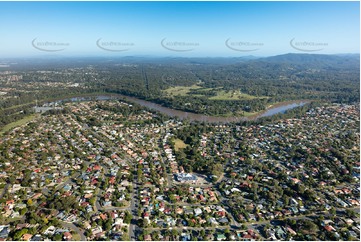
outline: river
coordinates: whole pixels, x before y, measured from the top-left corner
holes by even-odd
[[[259,118],[271,116],[280,113],[285,113],[287,110],[302,106],[310,102],[311,101],[307,101],[303,100],[301,101],[297,101],[284,103],[278,104],[266,110],[257,116],[256,118]]]
[[[276,104],[261,112],[252,116],[246,117],[224,117],[210,116],[206,115],[187,112],[173,109],[162,106],[158,104],[133,97],[117,94],[115,95],[99,95],[95,97],[76,97],[65,99],[60,101],[72,101],[101,100],[107,100],[121,98],[129,102],[138,104],[147,108],[158,111],[163,114],[167,115],[171,117],[176,117],[182,120],[187,119],[191,121],[202,121],[212,123],[227,123],[234,122],[255,120],[259,118],[271,116],[280,113],[284,113],[288,110],[294,108],[302,106],[310,102],[309,100],[291,101],[283,102]]]

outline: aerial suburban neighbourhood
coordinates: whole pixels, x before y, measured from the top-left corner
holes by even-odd
[[[116,100],[69,102],[58,104],[61,108],[46,112],[26,124],[6,132],[0,141],[2,160],[0,178],[1,225],[0,238],[8,240],[168,240],[244,240],[327,239],[359,239],[360,228],[359,215],[359,161],[359,145],[353,141],[359,131],[359,107],[352,105],[331,104],[311,109],[298,118],[290,118],[267,124],[243,126],[223,124],[209,125],[204,131],[197,134],[192,148],[202,160],[218,159],[224,164],[208,174],[193,171],[190,165],[180,166],[183,153],[187,145],[180,140],[182,130],[189,128],[190,124],[176,119],[164,117],[160,114],[143,108],[138,105]],[[339,150],[324,147],[339,146]]]
[[[361,241],[360,221],[360,1],[177,1],[0,1],[0,241]]]

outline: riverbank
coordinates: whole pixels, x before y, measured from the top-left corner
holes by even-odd
[[[214,123],[225,123],[245,121],[253,121],[259,118],[271,116],[278,113],[283,113],[288,110],[297,107],[299,107],[311,102],[311,100],[298,100],[281,102],[270,105],[266,110],[264,110],[244,116],[233,116],[229,117],[215,116],[210,116],[202,114],[192,113],[165,107],[158,104],[133,97],[118,95],[128,102],[132,102],[160,112],[169,116],[173,117],[177,117],[182,120],[187,119],[191,121],[196,121]]]
[[[231,116],[227,117],[221,116],[210,116],[202,114],[193,113],[175,109],[165,107],[159,104],[134,97],[124,95],[120,94],[107,94],[103,94],[85,95],[79,95],[55,101],[56,102],[71,102],[97,100],[103,100],[122,99],[125,101],[143,106],[152,110],[154,110],[171,117],[175,117],[184,120],[205,122],[214,123],[227,123],[245,121],[253,121],[259,118],[271,116],[278,113],[282,113],[288,110],[293,108],[302,106],[312,101],[310,100],[301,100],[287,101],[276,103],[271,105],[265,110],[259,111],[261,112],[249,113],[244,116]]]
[[[128,102],[140,105],[149,109],[154,110],[171,117],[175,117],[184,120],[205,122],[212,123],[227,123],[245,121],[254,121],[260,118],[267,117],[280,113],[283,113],[288,110],[297,107],[299,107],[311,102],[311,100],[306,100],[288,101],[276,103],[268,106],[268,108],[259,112],[254,113],[243,116],[232,116],[228,117],[216,116],[210,116],[206,115],[187,112],[166,107],[160,105],[152,102],[120,94],[93,93],[95,94],[74,95],[61,99],[53,99],[48,102],[75,102],[79,101],[102,100],[107,100],[122,99]],[[25,124],[33,120],[37,116],[34,114],[24,117],[24,118],[6,125],[0,130],[0,136],[7,131],[18,126]]]

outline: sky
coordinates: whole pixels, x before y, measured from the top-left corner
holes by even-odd
[[[173,56],[196,57],[231,57],[252,55],[257,56],[268,56],[289,53],[308,53],[325,54],[360,53],[360,2],[0,2],[0,57],[65,56]]]

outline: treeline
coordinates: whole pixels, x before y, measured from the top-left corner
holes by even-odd
[[[8,98],[0,101],[0,126],[18,119],[24,116],[20,111],[29,112],[28,108],[33,105],[36,99],[42,102],[77,95],[93,93],[116,93],[135,97],[157,103],[167,107],[185,111],[209,115],[228,116],[233,115],[241,116],[248,112],[257,112],[265,109],[269,104],[283,101],[305,99],[344,103],[359,102],[360,91],[359,86],[360,81],[359,56],[304,55],[292,54],[255,60],[231,61],[208,61],[201,59],[154,60],[116,59],[109,61],[96,59],[92,60],[74,60],[57,67],[53,65],[34,63],[34,68],[31,68],[31,63],[27,63],[29,71],[24,70],[18,74],[23,75],[23,81],[6,84],[14,90],[8,94]],[[220,91],[237,91],[254,96],[252,100],[214,100],[208,99]],[[190,86],[196,84],[204,89],[191,90],[190,95],[169,97],[163,90],[176,86]],[[78,87],[57,88],[49,86],[44,86],[44,82],[55,83],[81,83]],[[42,83],[40,89],[31,84],[37,82]],[[7,110],[11,107],[15,109]]]
[[[227,115],[231,113],[242,116],[242,111],[253,112],[264,110],[267,104],[283,101],[304,99],[319,100],[342,103],[359,102],[359,74],[359,61],[356,57],[312,56],[314,55],[300,57],[291,55],[280,58],[249,61],[233,64],[202,63],[198,64],[191,62],[162,63],[162,65],[149,63],[130,67],[107,67],[106,79],[104,75],[102,84],[105,92],[128,95],[155,102],[164,106],[185,111],[210,115]],[[237,91],[257,97],[251,100],[212,100],[208,98],[216,95],[216,90]],[[190,86],[196,84],[204,88],[191,90],[187,96],[177,96],[169,97],[163,90],[176,86]]]

